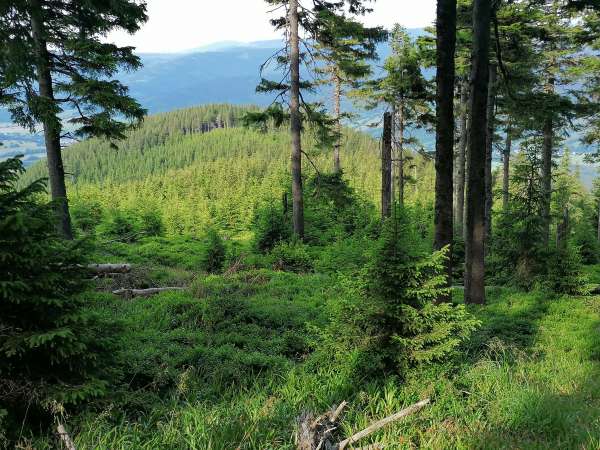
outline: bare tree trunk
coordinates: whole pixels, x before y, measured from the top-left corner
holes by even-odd
[[[391,137],[392,131],[392,120],[390,112],[386,112],[384,115],[384,123],[382,145],[382,186],[381,190],[382,206],[382,218],[390,217],[391,213],[391,199],[392,171],[392,156],[391,158],[392,141]]]
[[[488,94],[487,103],[487,110],[486,147],[485,183],[485,212],[486,234],[486,242],[489,243],[492,235],[492,217],[493,197],[492,186],[493,188],[492,171],[493,141],[494,133],[494,125],[495,103],[496,90],[497,68],[495,64],[490,64],[489,69]],[[489,251],[487,244],[486,251]]]
[[[456,187],[456,208],[454,220],[456,233],[459,235],[463,235],[464,223],[465,173],[465,166],[467,143],[467,137],[468,131],[467,124],[468,112],[469,90],[468,80],[463,80],[461,84],[460,106],[461,104],[459,125],[460,131],[460,136],[458,152],[456,176],[457,174]]]
[[[341,80],[338,74],[336,72],[334,75],[334,81],[335,85],[334,92],[334,112],[336,123],[336,140],[334,146],[334,173],[340,173],[341,169],[340,159],[341,137]]]
[[[552,118],[549,117],[545,119],[543,127],[542,177],[542,181],[543,203],[542,207],[543,233],[542,239],[544,244],[547,246],[549,242],[550,228],[550,210],[552,183],[552,167],[553,145],[553,123]]]
[[[290,96],[290,113],[292,148],[291,160],[293,215],[293,226],[294,234],[301,239],[304,237],[304,220],[301,157],[302,152],[301,147],[301,127],[300,104],[300,64],[299,41],[299,31],[298,0],[289,0],[290,51],[290,71],[291,75]]]
[[[396,105],[392,105],[391,115],[391,176],[390,193],[391,203],[393,207],[397,201],[396,192],[396,187],[398,184],[399,173],[398,170],[398,142],[397,138],[398,132],[398,123],[397,110]]]
[[[32,35],[35,43],[36,55],[36,63],[39,91],[39,95],[43,100],[45,109],[43,113],[43,121],[44,133],[50,189],[52,198],[56,205],[57,225],[58,232],[66,239],[73,240],[73,235],[67,197],[64,168],[63,164],[60,139],[61,131],[61,123],[55,111],[51,110],[55,105],[55,101],[50,66],[50,57],[48,52],[42,15],[42,8],[38,0],[30,0],[31,10],[31,19]]]
[[[465,303],[485,304],[485,175],[486,153],[486,121],[489,69],[489,53],[491,6],[490,0],[474,0],[473,19],[473,42],[471,76],[470,114],[468,158],[468,179],[467,190],[465,258]]]
[[[557,248],[565,249],[567,245],[567,241],[569,233],[570,222],[569,211],[568,207],[566,207],[563,212],[563,218],[562,222],[557,225],[556,244]]]
[[[598,201],[598,223],[597,236],[599,243],[600,241],[600,198]]]
[[[404,158],[404,130],[405,126],[404,121],[404,106],[403,102],[400,102],[399,107],[397,114],[398,120],[398,134],[397,138],[398,146],[398,200],[400,205],[403,206],[404,204],[405,191]]]
[[[512,142],[512,127],[509,119],[507,126],[506,133],[506,139],[505,146],[503,154],[503,210],[506,211],[508,210],[509,202],[509,193],[510,171],[510,162]]]
[[[439,249],[450,246],[446,267],[447,282],[450,287],[452,274],[453,207],[453,175],[454,143],[454,96],[456,33],[456,0],[438,0],[436,14],[436,52],[436,148],[435,167],[436,171],[434,223],[435,227],[434,248]]]

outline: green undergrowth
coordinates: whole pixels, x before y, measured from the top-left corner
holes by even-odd
[[[433,403],[424,410],[361,441],[361,445],[380,442],[388,449],[506,449],[591,449],[600,447],[600,297],[558,296],[536,291],[527,293],[505,288],[489,289],[487,306],[469,308],[482,324],[454,361],[412,370],[403,378],[356,374],[350,352],[345,365],[319,352],[320,330],[327,326],[331,306],[342,295],[338,272],[352,273],[360,267],[371,244],[368,238],[353,238],[324,248],[305,247],[313,262],[311,271],[283,270],[271,256],[251,253],[249,240],[227,240],[228,257],[222,274],[208,274],[200,268],[206,243],[203,239],[179,238],[148,238],[134,244],[111,243],[96,252],[97,259],[132,263],[137,268],[128,277],[132,287],[173,284],[186,287],[184,291],[168,292],[151,298],[126,300],[111,295],[105,280],[97,285],[98,290],[84,294],[89,308],[120,327],[114,392],[109,398],[92,403],[85,412],[65,418],[78,449],[294,449],[295,420],[302,411],[322,412],[345,399],[349,402],[340,434],[350,434],[421,399],[430,397]],[[50,448],[55,441],[51,438],[33,441],[35,448]],[[600,268],[591,266],[586,270],[591,281],[600,279]],[[461,292],[454,291],[455,301],[460,302]]]

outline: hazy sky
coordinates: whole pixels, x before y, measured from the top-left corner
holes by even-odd
[[[246,42],[278,38],[268,22],[268,7],[263,0],[147,0],[149,20],[139,32],[132,36],[125,33],[114,33],[109,36],[110,40],[122,45],[132,45],[138,48],[138,52],[175,52],[189,49],[220,41],[242,41]],[[364,19],[367,24],[389,27],[397,22],[408,28],[422,27],[432,23],[435,15],[435,0],[378,0],[373,5],[375,11]]]

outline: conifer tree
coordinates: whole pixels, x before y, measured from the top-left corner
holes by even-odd
[[[0,18],[0,83],[0,104],[9,108],[15,122],[32,130],[39,124],[43,125],[51,194],[56,204],[59,230],[66,239],[72,238],[61,146],[61,139],[99,136],[118,140],[131,123],[141,120],[145,112],[136,101],[129,96],[126,87],[112,78],[119,69],[132,70],[140,66],[139,58],[134,55],[132,47],[120,47],[103,41],[103,36],[115,29],[122,29],[130,33],[135,32],[146,19],[145,4],[129,0],[116,0],[109,2],[83,2],[72,0],[15,0],[2,3]]]
[[[0,162],[0,287],[0,404],[8,408],[13,431],[19,430],[52,400],[67,404],[77,403],[106,392],[107,384],[104,370],[106,349],[112,345],[113,327],[99,324],[84,308],[83,300],[79,296],[85,288],[84,280],[86,273],[80,246],[59,238],[53,225],[51,204],[44,204],[37,201],[46,188],[41,180],[32,183],[20,190],[15,187],[17,179],[25,171],[21,161],[15,158]]]
[[[343,116],[341,109],[341,101],[346,89],[356,88],[360,82],[371,74],[372,70],[369,61],[377,59],[376,44],[386,39],[387,33],[380,27],[368,28],[358,21],[347,17],[343,14],[336,14],[332,11],[324,10],[322,15],[323,27],[317,46],[317,58],[323,62],[322,66],[317,67],[317,72],[324,78],[323,83],[333,85],[333,112],[335,124],[334,161],[334,173],[339,173],[341,169],[340,157],[341,137],[341,124]]]
[[[363,14],[369,11],[362,0],[350,0],[334,2],[319,0],[312,0],[312,9],[302,5],[299,0],[264,0],[278,9],[284,9],[285,14],[271,21],[276,30],[284,32],[285,46],[263,65],[263,68],[274,61],[285,77],[279,82],[262,79],[256,92],[277,93],[276,101],[266,111],[246,114],[245,123],[264,124],[270,120],[278,126],[289,121],[292,144],[291,157],[292,192],[292,221],[294,233],[301,240],[304,236],[304,206],[302,178],[302,133],[305,122],[310,124],[315,128],[322,146],[331,145],[335,140],[336,133],[332,129],[335,123],[327,114],[321,103],[308,103],[301,92],[311,91],[314,87],[314,82],[301,77],[301,67],[315,73],[313,54],[314,46],[318,41],[323,47],[338,48],[337,40],[341,35],[333,31],[343,8],[347,6],[351,14]],[[310,39],[304,39],[301,35],[304,30]]]
[[[436,171],[434,224],[435,228],[434,247],[438,250],[449,247],[446,265],[449,286],[451,284],[452,268],[453,212],[453,169],[454,147],[454,105],[455,61],[456,37],[456,0],[438,0],[436,15],[436,148],[435,164]]]
[[[486,119],[489,73],[489,46],[490,40],[491,6],[490,2],[485,0],[475,0],[473,11],[473,45],[471,71],[470,113],[469,130],[467,202],[466,215],[465,246],[465,302],[480,304],[485,303],[485,264],[484,260],[485,248],[485,181],[486,143]]]
[[[397,193],[396,199],[400,204],[404,203],[405,182],[407,178],[405,171],[406,162],[410,159],[406,153],[407,147],[419,148],[418,140],[409,136],[407,132],[410,128],[419,128],[430,125],[433,120],[430,113],[432,97],[429,91],[429,84],[423,75],[421,68],[423,60],[423,56],[404,28],[396,23],[390,35],[390,45],[392,53],[384,62],[385,75],[381,78],[369,80],[352,93],[353,98],[365,105],[367,109],[373,109],[383,104],[391,111],[393,121],[392,134],[396,172],[396,181],[392,188],[392,192],[397,186]]]

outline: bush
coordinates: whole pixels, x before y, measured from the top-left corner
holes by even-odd
[[[35,198],[46,189],[40,180],[17,192],[15,186],[19,174],[25,171],[19,159],[10,159],[0,163],[0,403],[10,411],[9,422],[21,424],[25,417],[29,419],[36,416],[35,412],[43,412],[49,402],[76,403],[104,393],[108,383],[99,375],[106,362],[99,357],[105,354],[102,349],[111,342],[112,331],[109,327],[103,330],[83,307],[83,301],[78,295],[85,289],[83,266],[84,262],[77,244],[66,242],[58,237],[55,230],[55,215],[51,204],[37,204]]]
[[[586,294],[588,281],[583,273],[581,259],[577,248],[567,243],[564,245],[560,246],[552,251],[547,262],[547,269],[546,284],[548,288],[557,293],[562,294],[579,295]]]
[[[362,366],[359,371],[391,370],[403,375],[408,368],[425,363],[439,362],[453,355],[461,343],[468,338],[478,324],[462,306],[436,302],[439,297],[448,293],[444,272],[445,250],[429,255],[423,253],[419,235],[404,209],[398,208],[397,217],[386,222],[381,237],[374,249],[372,263],[365,268],[358,282],[346,280],[345,285],[348,293],[334,314],[333,326],[336,330],[328,335],[341,340],[342,353],[360,351],[356,359]],[[348,342],[355,347],[348,349]]]
[[[592,226],[590,222],[585,218],[575,227],[574,234],[574,244],[579,248],[579,252],[583,264],[596,264],[599,262],[600,254],[600,245],[597,238],[596,231]]]
[[[161,215],[155,211],[146,211],[141,214],[140,219],[140,234],[149,237],[160,237],[164,235],[165,229]]]
[[[136,242],[140,234],[135,217],[133,217],[129,214],[120,210],[113,209],[108,212],[106,216],[97,229],[98,233],[105,238],[114,240],[118,242],[129,243]]]
[[[211,229],[207,232],[206,243],[206,249],[202,259],[202,269],[209,273],[217,273],[222,271],[226,256],[226,249],[223,240],[215,230]]]
[[[328,245],[335,240],[351,236],[358,233],[363,234],[368,232],[372,226],[372,220],[376,215],[375,208],[357,195],[344,178],[342,173],[335,174],[318,174],[308,180],[305,189],[305,196],[312,200],[305,203],[305,242],[315,245]]]
[[[255,231],[254,246],[258,252],[266,253],[273,249],[279,243],[290,239],[292,234],[288,218],[281,212],[272,207],[257,210],[255,221]]]
[[[70,212],[74,227],[85,234],[94,234],[95,229],[102,220],[103,210],[99,202],[79,200],[78,202],[74,203],[70,206]]]
[[[295,242],[289,243],[285,242],[281,242],[272,250],[271,255],[274,260],[274,269],[292,272],[305,273],[313,271],[313,264],[312,259],[307,250],[307,246],[299,242]]]

